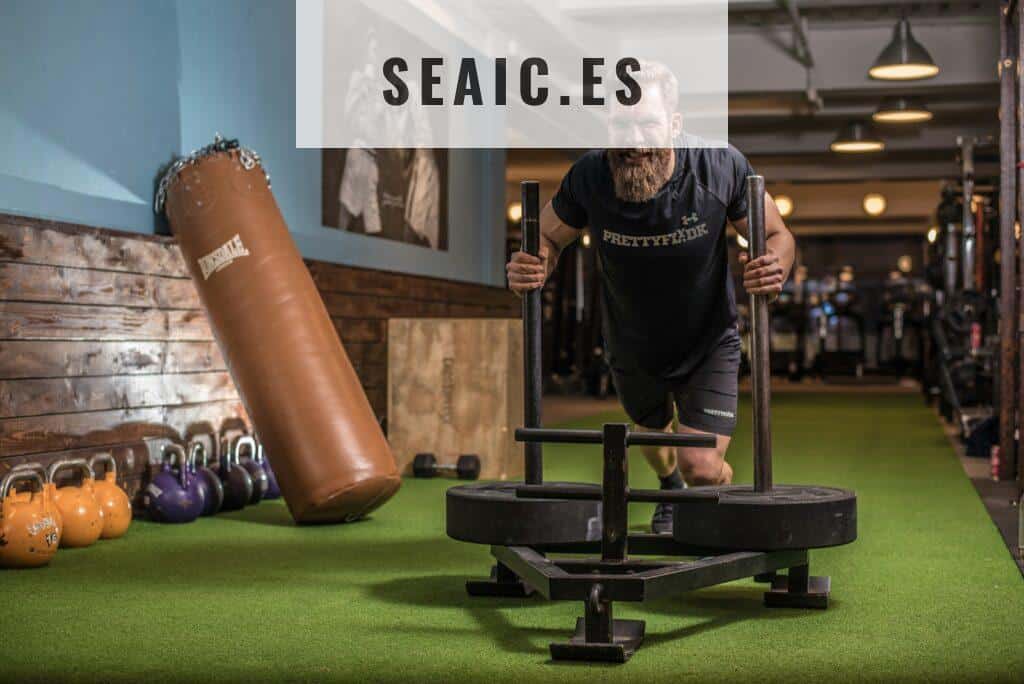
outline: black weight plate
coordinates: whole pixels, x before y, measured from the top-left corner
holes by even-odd
[[[600,501],[516,498],[515,488],[523,483],[515,482],[469,484],[448,488],[446,499],[446,519],[447,533],[451,538],[466,542],[504,546],[558,544],[588,541],[588,529],[591,540],[600,538]]]
[[[755,492],[750,484],[689,488],[685,497],[674,506],[673,537],[678,543],[732,551],[766,551],[820,548],[848,544],[856,539],[856,496],[854,492],[837,488],[803,485],[776,485],[770,493]]]
[[[430,478],[435,476],[436,457],[431,453],[419,453],[415,455],[413,462],[413,472],[415,477],[422,478]]]
[[[459,456],[456,466],[456,471],[460,479],[475,480],[479,478],[481,467],[481,463],[479,457],[474,454],[465,454]]]

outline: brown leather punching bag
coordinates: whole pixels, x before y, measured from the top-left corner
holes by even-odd
[[[218,138],[215,143],[174,164],[166,173],[157,194],[157,210],[164,208],[231,374],[278,479],[282,494],[296,523],[342,522],[360,518],[387,501],[400,487],[400,478],[387,442],[319,294],[270,191],[268,180],[255,153]]]

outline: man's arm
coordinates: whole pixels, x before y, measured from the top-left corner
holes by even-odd
[[[541,238],[538,258],[521,251],[514,253],[506,267],[509,286],[515,293],[520,294],[543,286],[547,278],[556,268],[561,252],[578,238],[582,231],[562,223],[549,201],[540,212],[540,228]]]
[[[741,251],[739,258],[743,268],[743,284],[748,293],[768,295],[773,298],[779,294],[792,269],[795,259],[795,239],[787,227],[771,195],[765,193],[765,220],[767,249],[765,255],[750,262],[747,251]],[[731,221],[737,231],[749,238],[747,218]]]

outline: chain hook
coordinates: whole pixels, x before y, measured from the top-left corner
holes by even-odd
[[[216,153],[228,152],[235,149],[239,150],[239,161],[244,169],[249,171],[262,161],[258,153],[248,148],[242,147],[237,139],[225,139],[217,132],[212,143],[202,148],[192,151],[189,155],[176,159],[168,168],[160,179],[155,195],[153,208],[155,213],[159,215],[164,212],[167,190],[171,184],[182,170],[206,157]],[[264,174],[268,189],[271,185],[269,173],[264,168]]]

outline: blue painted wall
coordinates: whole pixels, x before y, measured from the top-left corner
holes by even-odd
[[[132,230],[152,231],[153,219],[150,207],[154,175],[160,163],[171,159],[180,150],[180,124],[177,92],[179,43],[176,4],[167,1],[95,0],[84,2],[53,0],[5,0],[0,3],[0,207],[1,211]]]
[[[289,0],[4,0],[0,5],[0,117],[0,211],[149,233],[155,224],[150,209],[154,176],[161,163],[211,141],[215,132],[237,138],[260,153],[272,177],[275,196],[304,255],[338,263],[501,285],[504,248],[504,152],[481,150],[453,150],[449,160],[449,251],[442,252],[345,233],[321,226],[321,157],[319,151],[294,148],[294,5]]]

